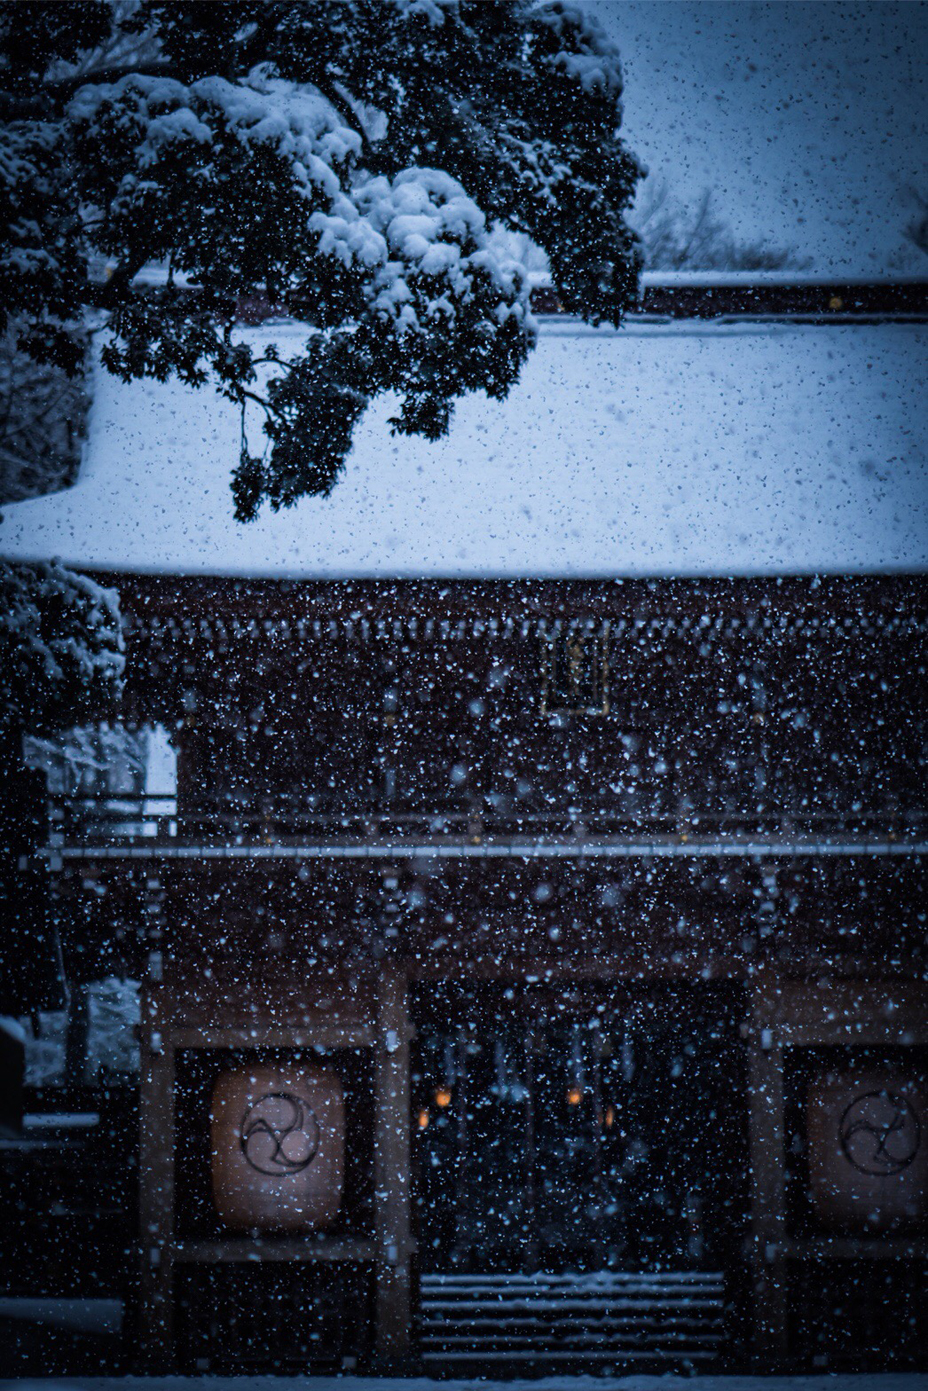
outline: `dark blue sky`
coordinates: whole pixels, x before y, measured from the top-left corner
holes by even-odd
[[[928,256],[907,249],[902,230],[911,214],[904,190],[914,183],[928,197],[924,155],[928,138],[928,5],[917,3],[844,4],[834,0],[793,0],[789,3],[757,3],[747,0],[585,0],[585,5],[620,42],[626,75],[625,130],[629,143],[678,196],[694,202],[705,187],[716,189],[716,206],[746,239],[767,239],[812,260],[814,269],[865,273],[893,269],[928,272]]]

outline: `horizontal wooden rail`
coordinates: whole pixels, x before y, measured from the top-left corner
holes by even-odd
[[[258,845],[288,847],[326,843],[374,845],[383,842],[425,840],[439,844],[455,838],[477,847],[496,841],[561,841],[589,843],[606,840],[671,842],[697,845],[709,838],[736,841],[751,838],[795,844],[834,842],[884,842],[907,847],[928,837],[928,816],[921,808],[903,812],[791,816],[777,809],[683,815],[617,812],[606,805],[513,814],[434,807],[410,812],[371,807],[350,812],[305,810],[295,799],[280,798],[267,805],[237,805],[221,800],[179,807],[173,797],[107,795],[51,799],[48,810],[51,849],[143,844],[148,841],[181,845],[250,846]]]

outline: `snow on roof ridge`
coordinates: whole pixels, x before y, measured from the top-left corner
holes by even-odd
[[[731,325],[693,321],[600,331],[567,319],[545,331],[518,384],[502,404],[475,395],[460,401],[448,438],[435,444],[390,434],[391,401],[376,402],[358,428],[356,447],[335,492],[241,526],[233,521],[229,481],[238,446],[237,413],[206,389],[196,392],[175,383],[127,383],[98,372],[83,470],[72,490],[7,506],[0,532],[0,550],[14,558],[60,556],[65,564],[106,571],[320,579],[383,578],[585,578],[922,572],[928,569],[928,421],[922,408],[922,363],[928,328],[911,324],[811,327],[781,322]],[[293,323],[247,331],[249,337],[302,331]]]
[[[804,268],[800,269],[712,270],[645,270],[641,276],[641,288],[680,286],[767,286],[810,285],[835,286],[928,284],[928,273],[898,273],[885,271],[845,273]],[[555,289],[550,273],[542,271],[532,271],[527,274],[532,289]]]
[[[749,269],[727,270],[708,269],[670,270],[644,270],[640,279],[643,287],[681,285],[698,287],[704,285],[730,285],[735,287],[756,285],[884,285],[928,283],[928,273],[879,271],[847,273],[833,270],[821,270],[806,268],[787,269]],[[151,264],[142,267],[135,277],[136,285],[157,287],[168,283],[168,270],[162,266]],[[555,289],[550,272],[536,270],[525,273],[531,288]],[[194,286],[198,283],[184,273],[175,272],[173,282],[176,287]]]
[[[821,285],[827,287],[834,286],[928,284],[928,274],[893,274],[887,273],[863,274],[846,274],[806,270],[717,270],[644,271],[640,281],[644,288],[663,286],[757,286]]]

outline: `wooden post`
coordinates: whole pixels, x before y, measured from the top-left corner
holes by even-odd
[[[785,1135],[782,1049],[770,1028],[758,1027],[755,1019],[748,1056],[750,1110],[751,1200],[751,1259],[753,1282],[752,1354],[756,1370],[766,1372],[780,1369],[788,1358],[787,1295],[785,1246],[786,1226],[785,1195]]]
[[[85,1085],[88,1054],[89,1030],[89,988],[83,984],[71,984],[67,1016],[65,1046],[65,1079],[67,1087],[73,1091]]]
[[[538,1271],[540,1262],[540,1253],[538,1236],[537,1203],[538,1184],[535,1121],[535,1089],[534,1054],[536,1033],[534,1023],[530,1023],[525,1033],[524,1043],[525,1127],[525,1164],[526,1180],[524,1230],[527,1239],[524,1247],[523,1268],[528,1272]]]
[[[407,1008],[407,979],[405,973],[391,964],[385,964],[378,982],[376,1051],[375,1056],[375,1134],[374,1138],[375,1230],[377,1249],[375,1354],[379,1367],[400,1367],[409,1358],[412,1309],[411,1265],[410,1162],[409,1027]]]
[[[140,1253],[141,1267],[138,1354],[139,1370],[150,1374],[174,1369],[173,1296],[174,1096],[174,1050],[166,1034],[157,996],[145,990],[142,1003],[140,1127]]]

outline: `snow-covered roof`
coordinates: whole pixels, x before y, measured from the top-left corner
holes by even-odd
[[[0,552],[20,558],[58,557],[68,564],[101,569],[317,578],[437,576],[499,577],[769,574],[917,570],[928,568],[928,413],[924,411],[926,326],[906,324],[822,326],[682,323],[594,331],[567,319],[545,321],[538,348],[506,403],[472,397],[459,404],[449,437],[438,443],[390,436],[387,419],[395,405],[381,401],[362,422],[345,476],[329,499],[306,499],[294,508],[241,526],[233,520],[229,480],[239,449],[237,412],[210,391],[146,382],[126,385],[98,371],[83,467],[70,491],[11,505],[0,528]],[[285,346],[298,327],[279,324],[248,332]]]

